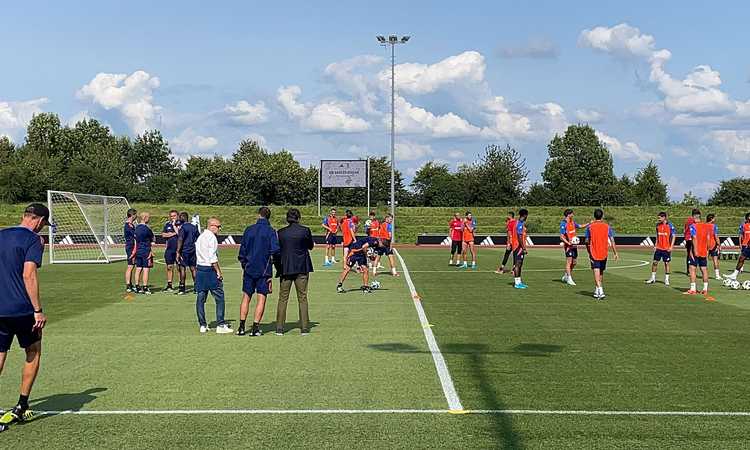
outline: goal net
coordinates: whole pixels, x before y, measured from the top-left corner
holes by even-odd
[[[56,191],[48,191],[48,202],[50,215],[49,240],[50,263],[106,263],[125,259],[124,223],[129,205],[127,198]]]

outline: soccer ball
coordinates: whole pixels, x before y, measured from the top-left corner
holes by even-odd
[[[580,242],[580,240],[578,236],[574,236],[570,241],[572,245],[578,245]]]
[[[376,256],[376,252],[374,248],[370,247],[367,250],[367,255],[368,259],[373,260],[374,260]]]
[[[369,219],[365,221],[365,226],[366,228],[370,228],[372,224],[372,220]]]
[[[379,281],[375,280],[371,282],[370,286],[371,288],[377,290],[375,289],[380,289],[381,285]]]
[[[745,290],[750,290],[750,280],[747,280],[742,283],[742,288]]]
[[[724,286],[729,288],[730,287],[731,287],[733,280],[729,278],[724,278],[723,283]]]
[[[731,289],[736,290],[740,289],[741,287],[741,285],[739,281],[735,280],[733,280],[731,284]]]

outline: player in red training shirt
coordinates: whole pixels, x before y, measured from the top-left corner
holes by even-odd
[[[449,223],[449,230],[451,241],[451,254],[450,265],[461,266],[461,259],[463,240],[463,233],[464,223],[459,213],[455,212],[453,219]]]

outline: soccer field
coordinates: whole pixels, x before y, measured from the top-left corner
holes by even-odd
[[[126,296],[122,291],[124,265],[46,265],[40,273],[43,305],[49,317],[41,372],[32,396],[32,409],[51,413],[1,434],[2,447],[77,448],[201,448],[221,446],[336,448],[748,448],[750,401],[747,388],[750,297],[749,291],[730,291],[712,280],[713,301],[681,295],[688,282],[682,273],[673,274],[672,287],[644,285],[651,253],[640,250],[624,250],[618,263],[611,262],[605,279],[606,301],[597,303],[591,296],[593,282],[584,257],[573,288],[560,283],[563,261],[560,249],[531,249],[524,268],[528,291],[513,290],[511,276],[492,273],[503,250],[479,248],[479,271],[467,271],[449,267],[447,249],[404,248],[400,251],[421,301],[415,305],[406,277],[377,276],[383,287],[369,296],[354,290],[361,282],[350,276],[347,294],[334,293],[340,263],[330,269],[319,267],[323,252],[317,249],[313,260],[320,269],[311,277],[310,304],[312,335],[299,335],[295,296],[290,301],[286,335],[273,335],[277,293],[271,294],[262,328],[268,333],[258,338],[198,333],[193,297],[161,293],[165,278],[163,265],[157,264],[152,275],[153,296]],[[237,249],[220,249],[227,295],[227,318],[237,324],[242,273],[236,261]],[[0,405],[10,407],[16,400],[22,352],[14,346],[0,381]],[[675,272],[684,270],[680,253],[676,254]],[[208,319],[214,318],[213,301],[207,303]],[[433,334],[439,351],[427,344]]]

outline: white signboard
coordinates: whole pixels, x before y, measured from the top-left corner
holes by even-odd
[[[367,160],[322,160],[320,173],[321,181],[321,187],[325,188],[338,187],[367,187]]]

